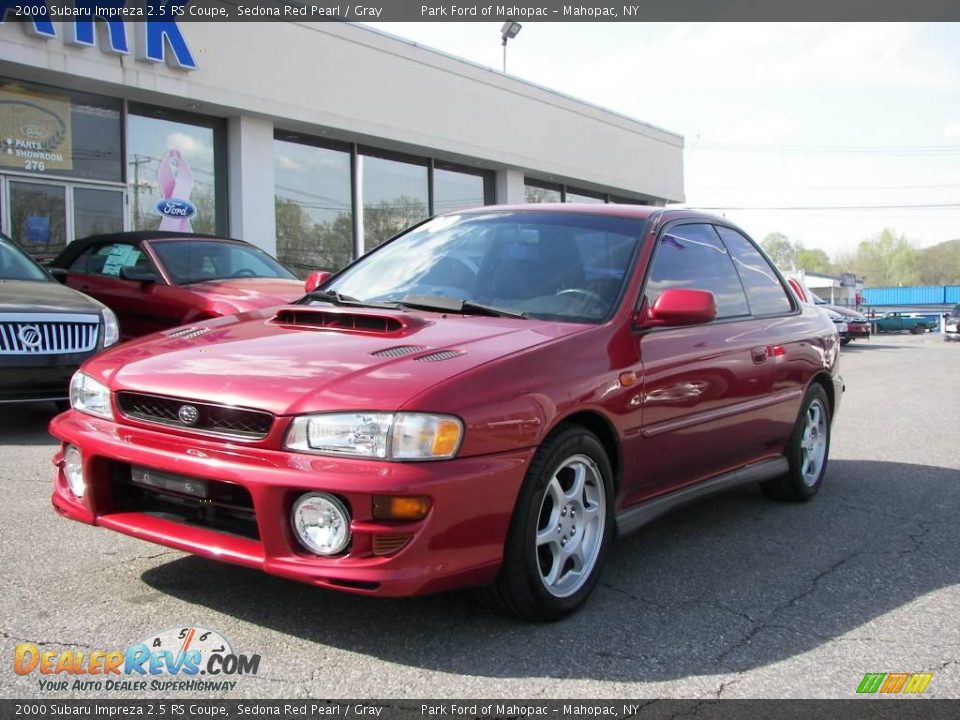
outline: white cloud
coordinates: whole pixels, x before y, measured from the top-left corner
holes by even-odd
[[[960,139],[960,122],[956,122],[949,124],[944,128],[943,133],[944,138],[951,139]]]
[[[188,134],[180,132],[174,132],[167,135],[165,141],[166,148],[178,150],[181,154],[189,160],[195,160],[199,159],[212,160],[213,154],[212,148],[196,138]]]

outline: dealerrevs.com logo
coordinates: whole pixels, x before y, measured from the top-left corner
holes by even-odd
[[[189,626],[164,630],[124,649],[83,651],[69,650],[61,651],[42,649],[34,643],[21,643],[15,647],[14,670],[17,675],[38,674],[39,690],[51,692],[68,691],[142,692],[149,691],[175,692],[180,691],[232,691],[238,683],[237,677],[256,675],[259,669],[261,656],[236,653],[231,643],[218,632],[198,626]]]

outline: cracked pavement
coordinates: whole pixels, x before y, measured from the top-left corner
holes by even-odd
[[[11,660],[16,643],[33,641],[47,649],[122,649],[160,630],[193,624],[219,630],[239,652],[261,654],[261,675],[242,680],[228,697],[640,698],[851,697],[866,672],[934,672],[925,696],[960,697],[960,444],[960,345],[942,343],[937,336],[882,336],[844,348],[841,366],[848,387],[834,429],[830,464],[823,490],[810,504],[788,505],[767,501],[755,487],[741,488],[674,512],[616,544],[590,602],[576,616],[552,625],[527,625],[486,612],[468,592],[408,600],[382,600],[324,591],[241,568],[219,564],[56,517],[49,504],[54,442],[44,431],[53,406],[6,407],[0,419],[0,487],[7,493],[0,535],[4,581],[0,591],[0,697],[43,697],[35,676],[15,676]]]

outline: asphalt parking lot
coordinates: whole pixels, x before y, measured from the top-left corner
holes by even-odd
[[[882,336],[844,348],[841,367],[848,387],[835,428],[825,488],[813,502],[800,506],[771,503],[754,487],[739,489],[664,517],[615,546],[592,600],[576,616],[552,625],[525,625],[487,612],[467,592],[413,600],[380,600],[330,592],[206,560],[56,517],[49,503],[53,441],[45,432],[53,406],[5,407],[0,410],[0,490],[4,497],[0,539],[4,580],[0,586],[0,697],[83,697],[84,693],[42,693],[35,674],[17,677],[11,665],[16,643],[34,642],[46,650],[122,649],[162,629],[192,625],[214,628],[232,641],[235,651],[261,654],[260,674],[243,679],[226,697],[474,698],[627,697],[851,697],[866,672],[932,672],[926,696],[960,698],[960,344],[943,343],[938,336]]]

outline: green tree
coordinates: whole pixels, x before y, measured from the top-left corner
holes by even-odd
[[[811,272],[827,274],[832,274],[837,270],[824,250],[818,249],[809,249],[803,248],[798,242],[795,257],[796,268]]]
[[[920,284],[920,253],[911,241],[901,234],[897,234],[893,229],[887,228],[872,237],[860,242],[854,254],[849,258],[848,269],[864,279],[867,285],[874,287],[910,285]]]
[[[797,248],[791,240],[785,235],[779,232],[775,232],[767,235],[761,243],[762,248],[778,267],[782,270],[793,270],[797,268],[796,262],[797,258]]]

